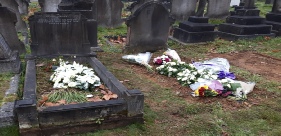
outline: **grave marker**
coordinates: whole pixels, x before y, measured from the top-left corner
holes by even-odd
[[[30,46],[31,48],[32,55],[37,56],[45,56],[51,55],[49,56],[68,55],[81,55],[83,56],[92,55],[90,49],[92,47],[97,47],[97,25],[95,20],[89,20],[84,16],[77,12],[72,12],[54,13],[48,12],[50,13],[37,13],[29,18],[31,38],[32,42]]]
[[[212,18],[224,18],[228,16],[229,15],[230,3],[231,0],[208,0],[208,4],[207,13],[203,16],[207,17]]]
[[[151,52],[167,48],[166,44],[171,23],[174,21],[170,15],[168,10],[159,2],[152,1],[144,4],[135,11],[129,18],[126,23],[128,27],[127,40],[126,46],[125,47],[124,52],[128,52],[137,53],[149,51]]]
[[[194,15],[195,13],[196,6],[197,0],[173,0],[172,3],[171,13],[173,17],[177,20],[179,20],[183,21],[188,19],[188,17]]]
[[[39,5],[40,3],[41,11],[44,12],[57,12],[59,3],[63,0],[38,0]]]
[[[275,36],[281,36],[281,0],[275,0],[273,4],[272,11],[266,15],[266,24],[271,25],[272,25],[272,29],[275,34],[277,35]]]
[[[17,51],[21,54],[26,52],[24,44],[18,39],[18,36],[15,28],[15,24],[17,20],[17,16],[16,15],[12,10],[12,9],[5,7],[0,6],[0,35],[1,33],[12,51],[19,50]]]

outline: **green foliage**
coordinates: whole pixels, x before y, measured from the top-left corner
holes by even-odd
[[[19,136],[19,130],[18,126],[8,126],[10,127],[6,127],[0,128],[0,135],[3,136]]]
[[[60,90],[56,90],[53,92],[49,94],[48,99],[49,102],[55,103],[61,100],[65,100],[67,104],[68,103],[74,102],[79,103],[85,102],[87,101],[86,94],[83,92],[78,91],[74,91],[62,89]]]

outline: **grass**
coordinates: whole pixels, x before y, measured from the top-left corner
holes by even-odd
[[[0,107],[4,101],[5,102],[9,101],[10,100],[3,97],[5,97],[5,93],[8,88],[9,90],[10,85],[10,81],[13,74],[9,73],[0,73]]]

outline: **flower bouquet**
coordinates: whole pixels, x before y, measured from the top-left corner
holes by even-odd
[[[163,55],[161,56],[159,56],[153,59],[153,63],[158,65],[162,65],[168,63],[166,62],[171,62],[172,61],[170,57],[169,59],[169,56]]]
[[[204,86],[200,86],[197,90],[195,90],[193,95],[195,96],[204,97],[213,96],[217,96],[218,94],[218,92],[210,88],[209,86],[205,85]]]
[[[155,69],[160,73],[160,74],[165,75],[169,77],[177,77],[177,74],[187,69],[194,69],[194,66],[191,64],[186,64],[185,62],[181,62],[178,61],[174,62],[168,62],[163,65],[160,66]]]

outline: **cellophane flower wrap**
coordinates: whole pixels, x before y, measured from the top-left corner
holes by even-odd
[[[64,62],[63,60],[60,60],[60,65],[54,72],[51,76],[50,79],[50,81],[54,82],[53,88],[69,88],[67,87],[78,88],[83,90],[87,90],[91,87],[94,87],[102,85],[101,84],[100,78],[97,76],[95,74],[92,68],[89,68],[78,63],[75,62],[75,60],[72,64],[68,62]]]

